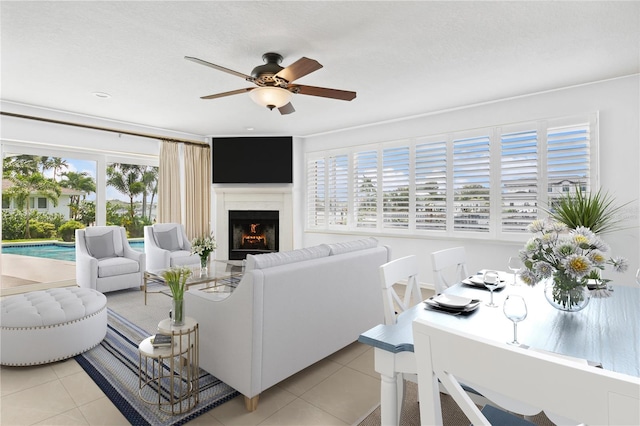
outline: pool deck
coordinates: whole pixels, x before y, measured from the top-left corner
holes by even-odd
[[[51,283],[59,283],[63,285],[75,284],[76,271],[75,270],[75,262],[26,256],[7,254],[1,254],[0,269],[0,285],[1,295],[5,295],[17,292],[21,292],[39,287],[38,283],[48,283],[46,287],[52,287]]]

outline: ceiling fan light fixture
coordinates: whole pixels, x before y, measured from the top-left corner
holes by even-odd
[[[250,91],[249,95],[254,102],[260,106],[264,106],[270,109],[279,108],[289,103],[293,94],[284,88],[266,86],[264,87],[259,87]]]

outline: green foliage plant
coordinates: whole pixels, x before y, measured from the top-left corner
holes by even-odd
[[[77,221],[73,220],[69,220],[62,225],[58,229],[58,233],[60,237],[63,241],[68,242],[74,241],[75,237],[75,229],[81,229],[85,228],[85,225]]]
[[[582,190],[580,186],[576,185],[574,195],[569,192],[561,197],[553,200],[552,205],[548,208],[543,208],[552,220],[565,224],[569,229],[575,229],[581,226],[589,229],[596,234],[603,234],[613,232],[622,229],[621,224],[622,220],[618,216],[622,208],[630,204],[630,202],[620,205],[616,205],[613,198],[608,192],[604,192],[600,189],[594,193],[588,193]]]
[[[30,230],[29,232],[32,239],[49,239],[53,238],[57,236],[56,228],[54,224],[35,220],[31,220],[29,224]]]

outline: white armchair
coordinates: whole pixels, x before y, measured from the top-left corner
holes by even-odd
[[[97,226],[75,230],[76,254],[76,280],[79,286],[94,289],[103,293],[118,290],[142,286],[145,267],[145,253],[136,251],[131,248],[126,237],[126,232],[123,227],[111,226]]]
[[[147,255],[147,270],[152,271],[156,271],[176,266],[200,265],[200,259],[198,255],[191,255],[191,245],[186,235],[183,225],[176,223],[162,223],[144,227],[144,234],[145,252]]]

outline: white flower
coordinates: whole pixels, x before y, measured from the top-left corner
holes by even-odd
[[[623,272],[629,267],[626,259],[619,257],[607,259],[605,253],[609,250],[609,246],[587,227],[579,227],[566,233],[566,225],[536,220],[530,224],[528,228],[535,236],[527,241],[523,249],[518,252],[525,266],[518,273],[523,281],[532,285],[543,279],[560,274],[575,280],[578,285],[584,285],[589,274],[604,269],[605,264],[611,264],[616,272]]]

